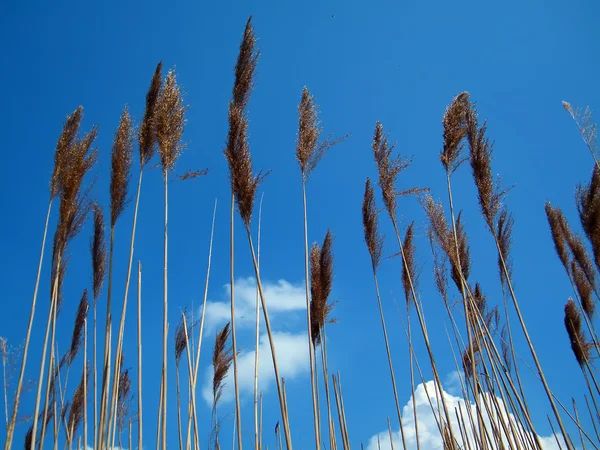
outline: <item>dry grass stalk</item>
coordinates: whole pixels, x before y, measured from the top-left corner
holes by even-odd
[[[256,289],[255,316],[255,352],[254,375],[254,432],[255,450],[261,450],[262,448],[260,441],[262,436],[259,427],[260,418],[259,415],[259,358],[260,336],[260,299],[258,287]],[[260,270],[261,231],[263,194],[260,201],[259,206],[257,240],[257,265],[259,272]]]
[[[143,430],[142,385],[142,341],[141,334],[142,336],[141,319],[141,300],[142,292],[141,294],[142,278],[142,269],[141,262],[138,261],[137,295],[137,335],[138,357],[137,361],[138,365],[138,381],[137,385],[138,393],[138,409],[137,413],[138,431],[138,449],[143,449]]]

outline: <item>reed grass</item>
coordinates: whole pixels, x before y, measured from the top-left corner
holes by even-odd
[[[585,410],[578,411],[575,397],[571,398],[572,410],[549,387],[513,286],[514,274],[522,270],[512,255],[515,220],[508,209],[507,193],[492,176],[492,143],[468,92],[461,92],[452,99],[442,116],[442,148],[439,155],[446,182],[447,202],[439,203],[427,189],[416,187],[399,190],[400,175],[409,167],[412,159],[397,154],[381,123],[376,123],[371,145],[383,205],[396,238],[401,264],[397,284],[404,292],[405,308],[397,307],[408,345],[410,387],[398,385],[393,364],[395,342],[387,334],[394,322],[384,316],[384,296],[379,290],[378,273],[386,263],[373,182],[366,180],[362,209],[364,237],[369,256],[383,338],[387,358],[402,448],[411,448],[401,406],[401,391],[411,391],[415,448],[424,446],[415,385],[420,381],[436,425],[440,445],[447,450],[543,449],[536,427],[540,408],[529,408],[531,384],[524,384],[520,372],[525,366],[544,390],[552,413],[547,417],[558,447],[574,450],[576,437],[583,449],[600,447],[600,390],[594,361],[600,354],[600,346],[595,326],[600,268],[600,165],[597,158],[596,129],[589,108],[583,113],[564,102],[594,160],[591,178],[575,187],[576,220],[581,226],[581,235],[559,207],[547,201],[545,209],[550,231],[546,245],[553,245],[574,292],[564,307],[564,333],[585,382]],[[97,160],[96,129],[80,134],[83,109],[79,107],[67,117],[56,145],[49,200],[28,325],[11,410],[4,372],[5,450],[12,449],[23,388],[52,204],[60,201],[51,255],[49,308],[42,343],[36,351],[41,356],[32,422],[24,437],[25,450],[43,450],[44,445],[87,448],[90,422],[94,449],[103,450],[134,445],[133,420],[137,420],[137,447],[143,448],[143,352],[149,345],[142,341],[142,267],[138,260],[137,289],[137,380],[124,365],[124,344],[128,338],[126,317],[142,179],[157,151],[163,178],[164,204],[161,374],[155,448],[165,450],[169,444],[171,404],[176,402],[179,450],[201,450],[201,428],[206,418],[198,408],[196,396],[207,307],[216,213],[214,204],[201,315],[198,321],[182,312],[170,352],[167,347],[169,326],[168,253],[169,183],[182,150],[187,108],[173,70],[162,77],[162,63],[158,64],[146,95],[146,108],[138,129],[139,172],[123,300],[118,331],[113,331],[112,306],[113,261],[122,257],[115,241],[116,225],[128,206],[134,143],[134,125],[126,106],[121,116],[110,154],[110,228],[107,236],[101,204],[91,201],[94,183],[85,183]],[[221,423],[229,417],[221,411],[225,379],[233,368],[235,406],[232,447],[243,448],[246,432],[255,450],[263,450],[274,436],[263,437],[263,400],[259,376],[260,328],[264,319],[272,357],[280,414],[275,430],[275,447],[293,449],[292,433],[285,379],[280,371],[261,270],[261,230],[262,196],[258,213],[257,249],[251,227],[256,197],[268,172],[253,172],[249,140],[249,104],[259,57],[256,34],[249,18],[240,44],[228,114],[228,132],[224,150],[231,189],[230,229],[230,322],[217,332],[212,355],[212,406],[210,448],[221,449]],[[334,283],[333,233],[329,228],[321,245],[308,246],[307,186],[311,175],[329,149],[346,138],[323,137],[316,104],[309,90],[304,87],[298,107],[298,134],[294,151],[301,173],[307,338],[315,448],[351,449],[351,408],[345,409],[340,373],[330,366],[327,342],[335,302],[330,298]],[[243,428],[236,322],[234,223],[237,210],[246,234],[256,282],[252,432]],[[69,265],[77,257],[69,252],[70,245],[83,228],[90,211],[94,216],[90,244],[92,277],[77,307],[71,340],[59,346],[57,330],[62,326],[61,308],[70,300],[62,292]],[[455,197],[452,186],[464,162],[468,161],[485,229],[491,234],[496,251],[488,262],[476,261],[470,250],[477,244],[458,205],[469,200]],[[451,410],[440,378],[439,348],[433,346],[425,310],[445,310],[447,341],[459,376],[462,404]],[[418,220],[399,221],[405,215],[398,198],[418,196],[427,218],[427,235],[433,255],[433,280],[420,273]],[[106,319],[103,348],[98,348],[96,322],[105,277],[107,281]],[[474,279],[474,265],[497,273],[501,296],[490,285]],[[420,296],[419,285],[433,281],[442,304]],[[93,306],[93,362],[88,362],[88,310]],[[176,179],[187,180],[207,174],[207,170],[187,170]],[[398,446],[389,416],[386,425],[392,448]],[[88,386],[93,386],[92,421],[88,416]],[[6,340],[0,340],[3,368],[6,373]],[[328,439],[323,436],[321,416],[327,415]],[[522,356],[518,337],[525,339],[528,356]],[[320,393],[319,364],[322,368],[324,397]],[[429,369],[433,377],[433,391],[424,374]],[[520,326],[513,327],[509,318],[514,311]],[[419,355],[417,339],[422,340],[426,352]],[[176,399],[169,398],[170,383],[175,385]],[[132,411],[133,391],[137,396],[136,412]],[[77,386],[69,386],[69,378],[79,379]],[[174,383],[168,375],[169,366],[175,372]],[[412,329],[415,314],[419,333]],[[182,391],[188,394],[187,402],[181,399]]]

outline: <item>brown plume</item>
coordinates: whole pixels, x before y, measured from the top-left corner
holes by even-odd
[[[179,180],[184,181],[190,179],[194,179],[202,176],[206,176],[208,174],[209,170],[210,169],[202,169],[198,170],[189,170],[182,174],[182,175],[178,176]]]
[[[505,365],[510,374],[512,368],[512,363],[509,337],[507,325],[505,324],[502,329],[501,334],[501,343],[502,357]]]
[[[127,194],[130,177],[130,172],[132,161],[133,144],[132,123],[127,106],[126,106],[121,116],[119,125],[115,135],[112,151],[111,160],[111,179],[110,184],[111,206],[111,227],[114,227],[118,218],[122,213],[125,208],[127,201]]]
[[[93,208],[94,216],[94,229],[90,248],[92,255],[93,281],[93,288],[94,302],[96,302],[99,297],[104,279],[106,274],[106,264],[107,260],[104,218],[102,210],[96,201]]]
[[[54,166],[53,173],[51,178],[50,189],[51,197],[53,198],[58,195],[62,188],[62,179],[71,149],[75,142],[83,115],[83,108],[80,106],[68,116],[65,121],[55,149]]]
[[[513,216],[509,213],[506,208],[503,208],[500,213],[497,222],[497,229],[500,252],[498,258],[498,263],[500,279],[502,284],[506,283],[506,277],[502,265],[502,258],[503,259],[506,265],[509,275],[512,276],[512,265],[510,261],[510,252],[512,241],[512,233],[514,222]],[[501,260],[500,254],[502,256]]]
[[[591,244],[594,256],[596,267],[600,268],[600,169],[594,164],[591,181],[588,185],[578,185],[576,192],[576,202],[582,227]]]
[[[440,159],[447,173],[450,174],[456,170],[464,160],[461,156],[463,145],[462,141],[466,134],[466,115],[469,108],[469,93],[463,92],[454,98],[444,114],[443,123],[444,130],[443,132],[444,146],[440,155]]]
[[[586,342],[586,340],[582,330],[582,322],[580,313],[572,299],[570,299],[565,306],[565,316],[564,321],[571,345],[572,350],[577,361],[582,368],[584,364],[587,364],[590,359],[590,350],[592,345]]]
[[[182,317],[179,322],[176,328],[174,338],[174,345],[176,365],[179,365],[181,357],[187,346],[187,343],[189,339],[190,329],[188,329],[188,334],[186,337],[184,322]]]
[[[434,243],[436,238],[433,236],[433,232],[430,228],[428,235],[434,259],[434,279],[438,292],[444,301],[444,302],[448,307],[448,289],[447,266],[448,259],[446,254],[436,245]]]
[[[138,138],[140,157],[140,164],[142,168],[151,160],[156,150],[155,110],[162,85],[162,62],[158,62],[155,72],[152,78],[151,84],[146,95],[146,105],[144,115],[139,130]]]
[[[592,294],[593,289],[583,271],[579,266],[579,265],[574,258],[571,263],[571,269],[573,280],[580,298],[582,308],[589,318],[591,321],[596,308],[596,306]]]
[[[492,144],[486,136],[487,126],[485,122],[480,128],[478,124],[478,115],[474,105],[471,104],[466,114],[467,131],[467,135],[470,148],[470,162],[474,179],[478,192],[478,198],[481,210],[485,220],[490,230],[495,234],[494,222],[496,217],[500,210],[501,206],[501,200],[506,195],[507,190],[500,191],[493,181],[491,164],[492,152]]]
[[[76,436],[76,431],[83,418],[84,399],[87,394],[84,388],[84,378],[83,374],[81,380],[73,396],[70,406],[69,410],[68,425],[69,430],[72,430],[72,436]],[[86,364],[86,376],[89,381],[89,364]]]
[[[299,122],[298,137],[296,149],[296,157],[299,163],[303,177],[306,180],[322,158],[330,148],[347,138],[347,136],[334,140],[332,139],[332,135],[327,136],[322,143],[318,142],[323,130],[320,126],[318,118],[318,107],[315,103],[307,87],[303,87],[301,101],[298,107]]]
[[[175,163],[185,146],[181,141],[183,134],[185,123],[185,116],[186,106],[184,105],[180,87],[177,84],[174,70],[169,70],[163,86],[160,92],[155,111],[156,138],[158,143],[158,149],[164,174],[174,169]]]
[[[26,433],[24,441],[24,446],[23,450],[30,450],[31,448],[32,441],[33,437],[33,424],[32,424]]]
[[[377,121],[372,144],[374,154],[374,158],[377,164],[379,176],[379,184],[381,189],[385,207],[392,219],[394,219],[397,205],[397,197],[407,195],[418,194],[428,189],[414,188],[399,192],[396,190],[395,183],[399,174],[411,164],[411,158],[404,158],[399,155],[393,158],[391,156],[395,146],[389,144],[381,123]]]
[[[460,293],[462,290],[461,271],[465,281],[468,280],[471,265],[470,256],[470,250],[466,234],[462,220],[462,213],[459,213],[456,222],[456,241],[452,228],[447,224],[442,205],[434,201],[430,195],[426,195],[421,202],[429,220],[430,235],[438,246],[444,253],[450,262],[451,272],[451,277]]]
[[[77,355],[83,342],[83,334],[85,321],[89,307],[88,294],[87,289],[84,289],[83,294],[80,300],[76,314],[70,347],[68,352],[66,353],[61,362],[61,366],[66,363],[69,367]]]
[[[378,215],[375,202],[374,191],[369,178],[367,178],[365,186],[365,191],[362,209],[364,232],[365,239],[371,259],[372,266],[373,270],[376,270],[380,263],[382,255],[384,238],[379,234],[378,225]]]
[[[415,249],[414,244],[414,222],[412,222],[407,229],[405,235],[403,242],[404,248],[404,255],[405,263],[402,267],[402,282],[406,301],[408,306],[414,303],[414,299],[410,283],[411,277],[415,290],[417,289],[416,270],[414,256]]]
[[[227,345],[230,333],[230,325],[228,322],[217,334],[213,354],[213,398],[215,407],[221,397],[224,386],[224,380],[227,374],[233,359],[232,351],[231,347]]]
[[[326,323],[330,323],[334,320],[328,318],[335,304],[328,301],[332,287],[333,271],[333,255],[332,250],[333,236],[330,229],[328,230],[321,249],[316,243],[312,246],[310,254],[311,292],[311,302],[310,306],[311,322],[311,338],[314,345],[320,344],[321,340],[321,331]]]
[[[559,208],[555,208],[548,202],[546,202],[545,209],[553,240],[557,254],[567,273],[570,274],[569,267],[569,252],[566,243],[565,229],[564,224],[566,221]]]
[[[236,76],[233,91],[233,97],[230,102],[228,115],[229,127],[226,146],[224,153],[229,166],[231,186],[240,215],[246,227],[250,226],[256,192],[258,187],[266,175],[260,172],[255,176],[252,171],[252,164],[247,137],[247,131],[248,123],[245,110],[250,94],[253,83],[253,79],[258,57],[258,52],[255,48],[256,40],[251,23],[251,18],[249,18],[246,27],[240,49],[235,70]]]
[[[131,389],[132,385],[130,376],[129,375],[129,368],[120,373],[119,377],[119,381],[117,405],[117,426],[120,433],[121,433],[124,427],[125,421],[129,415],[132,398]]]

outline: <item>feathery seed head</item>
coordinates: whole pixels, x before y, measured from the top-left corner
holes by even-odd
[[[118,218],[125,208],[127,201],[128,184],[130,179],[130,172],[132,161],[133,144],[132,123],[127,106],[126,106],[121,116],[119,125],[115,135],[111,157],[111,180],[110,184],[111,204],[111,227],[114,227]]]
[[[93,276],[93,288],[94,302],[96,302],[99,297],[106,272],[106,263],[107,259],[105,229],[103,213],[97,202],[93,206],[94,216],[94,228],[91,245]]]
[[[572,350],[577,361],[582,368],[590,359],[590,353],[591,345],[586,342],[582,329],[582,321],[580,313],[572,299],[570,297],[565,307],[565,316],[564,321],[571,345]]]
[[[403,244],[404,255],[405,263],[402,267],[402,282],[406,301],[409,308],[415,301],[410,284],[411,278],[415,289],[417,289],[416,282],[416,272],[414,252],[415,252],[414,241],[414,222],[412,222],[407,229],[404,237]]]
[[[446,110],[443,120],[443,128],[444,126],[443,136],[444,140],[443,149],[440,155],[440,159],[447,173],[450,174],[456,170],[463,161],[461,157],[461,151],[463,146],[462,141],[466,134],[466,115],[469,108],[469,93],[463,92],[456,96]]]
[[[163,86],[159,94],[156,106],[155,115],[156,136],[161,163],[164,175],[173,170],[176,161],[185,147],[181,141],[183,134],[185,123],[185,113],[187,108],[184,104],[180,87],[177,83],[174,70],[172,69],[168,73]]]
[[[152,158],[156,150],[156,140],[155,117],[157,103],[162,85],[162,62],[159,62],[156,68],[146,95],[146,105],[144,115],[139,129],[138,140],[140,156],[140,165],[142,169]]]
[[[347,138],[347,135],[336,140],[332,140],[331,134],[325,138],[323,142],[318,142],[323,132],[318,119],[318,107],[315,103],[307,87],[303,87],[301,101],[298,107],[299,122],[297,146],[296,147],[296,157],[300,165],[303,178],[306,181],[312,171],[330,148]]]
[[[221,398],[224,385],[224,380],[227,374],[233,359],[231,346],[227,347],[227,341],[229,340],[230,330],[230,324],[228,323],[217,333],[213,353],[213,392],[214,408]]]
[[[65,167],[68,162],[68,156],[74,143],[75,143],[83,115],[83,109],[80,105],[76,110],[71,113],[64,122],[62,131],[57,143],[55,151],[54,163],[54,167],[50,185],[50,192],[52,198],[59,194],[62,187],[62,178],[64,174]]]
[[[370,179],[367,178],[365,186],[365,193],[362,207],[363,223],[365,240],[370,256],[373,270],[376,270],[381,261],[383,246],[383,236],[379,235],[378,222],[378,213],[376,208],[374,192]]]
[[[571,270],[574,283],[581,300],[581,306],[591,321],[593,318],[596,306],[592,296],[592,287],[584,273],[575,259],[571,260]]]

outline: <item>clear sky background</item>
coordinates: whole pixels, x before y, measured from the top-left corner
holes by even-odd
[[[355,447],[386,429],[387,416],[398,427],[360,211],[366,176],[377,176],[370,145],[376,120],[381,121],[402,154],[414,157],[414,165],[399,178],[399,188],[430,187],[435,198],[446,202],[445,176],[437,155],[442,145],[442,116],[447,105],[458,92],[469,90],[495,144],[494,170],[512,190],[506,203],[514,216],[514,283],[528,327],[552,389],[568,405],[573,395],[583,404],[583,378],[570,349],[563,323],[563,307],[572,289],[554,251],[543,209],[546,199],[563,208],[575,229],[580,230],[573,196],[575,184],[588,181],[593,162],[560,100],[580,105],[600,106],[600,37],[597,25],[600,9],[594,1],[415,2],[397,1],[360,2],[351,0],[318,2],[1,2],[0,7],[0,41],[2,52],[0,125],[2,132],[3,174],[1,181],[0,262],[0,335],[16,346],[24,340],[47,202],[54,147],[65,116],[81,104],[84,108],[83,131],[98,124],[100,156],[93,195],[107,209],[111,143],[122,110],[127,103],[137,124],[143,113],[145,93],[157,62],[175,68],[190,108],[184,140],[188,145],[175,170],[210,168],[208,177],[170,185],[169,250],[170,352],[174,328],[183,307],[198,308],[202,298],[213,202],[218,200],[209,300],[211,312],[201,371],[207,370],[216,327],[224,324],[218,302],[227,302],[229,182],[223,150],[227,129],[227,107],[233,83],[233,69],[245,22],[251,14],[261,50],[254,93],[249,105],[251,149],[255,167],[273,170],[259,192],[264,193],[261,259],[261,273],[274,309],[273,324],[280,337],[288,388],[292,433],[298,449],[313,447],[308,369],[304,359],[302,284],[304,280],[301,179],[294,153],[297,128],[297,106],[305,84],[320,106],[324,133],[353,135],[329,153],[311,177],[308,188],[309,241],[322,241],[328,227],[334,232],[336,323],[328,328],[329,369],[341,372],[350,438]],[[145,442],[153,446],[160,377],[162,314],[162,179],[157,169],[144,178],[134,259],[143,261],[143,281]],[[448,320],[433,283],[432,264],[424,214],[415,199],[401,199],[398,211],[402,228],[415,220],[421,294],[433,346],[444,378],[455,370],[445,331]],[[465,164],[454,177],[455,205],[463,211],[473,259],[472,280],[479,280],[493,305],[502,302],[494,247],[479,212],[469,167]],[[403,304],[399,258],[386,260],[379,273],[402,405],[410,399],[407,344],[395,302]],[[65,349],[81,291],[91,284],[89,249],[90,223],[72,245],[58,343]],[[253,271],[242,228],[238,225],[235,275],[240,278],[240,345],[245,361],[252,357]],[[132,216],[130,207],[117,224],[114,275],[115,307],[120,310]],[[45,260],[27,377],[36,378],[49,292],[49,254]],[[273,429],[280,415],[269,360],[262,357],[265,395],[265,443],[275,449]],[[539,434],[549,435],[549,405],[535,378],[524,365],[522,370]],[[129,309],[125,347],[126,366],[136,369],[135,313]],[[224,447],[229,445],[234,405],[227,393],[220,409]],[[247,446],[252,432],[252,393],[243,390],[242,418]],[[177,446],[174,384],[169,391],[169,445]],[[198,402],[204,444],[210,430],[210,404]],[[21,413],[32,414],[34,394],[24,394]],[[531,362],[520,332],[517,351]],[[428,366],[420,338],[416,345],[422,366]],[[15,445],[20,446],[28,425],[19,425]],[[393,237],[388,218],[382,215],[381,224],[388,237]],[[390,256],[397,251],[390,238],[384,252]],[[99,303],[99,318],[104,316],[105,292]]]

